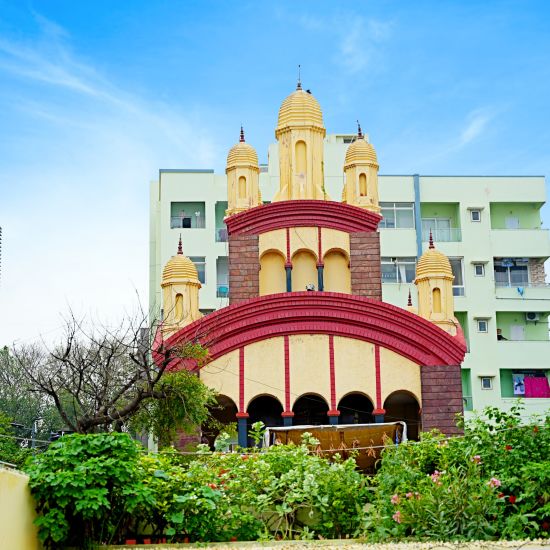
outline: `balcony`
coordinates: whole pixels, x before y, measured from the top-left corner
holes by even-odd
[[[496,283],[495,292],[495,296],[497,300],[509,300],[509,302],[504,302],[501,304],[510,304],[510,307],[522,311],[532,311],[536,302],[536,309],[550,310],[550,284],[541,284],[535,285],[531,284],[523,285],[502,285]]]
[[[494,359],[494,363],[498,365],[502,368],[516,368],[519,366],[524,369],[541,368],[548,366],[548,358],[550,355],[550,340],[546,340],[498,341]]]
[[[192,229],[205,228],[205,202],[172,202],[170,210],[170,227],[173,229]]]
[[[490,234],[493,256],[498,257],[522,257],[545,258],[550,257],[550,238],[548,230],[544,229],[493,229]]]
[[[447,242],[462,242],[462,234],[460,228],[438,228],[436,229],[431,229],[433,239],[436,243]],[[422,234],[422,242],[429,242],[430,229],[423,229]]]
[[[225,226],[223,227],[217,227],[216,230],[216,239],[215,237],[216,242],[228,242],[228,232],[226,227]]]

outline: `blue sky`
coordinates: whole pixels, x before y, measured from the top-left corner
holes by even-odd
[[[302,80],[321,103],[328,132],[353,132],[358,117],[377,150],[382,173],[546,175],[550,173],[550,5],[549,1],[374,1],[231,2],[72,0],[0,0],[0,221],[4,233],[0,287],[0,343],[56,338],[68,309],[109,323],[136,307],[136,294],[147,305],[148,245],[148,184],[162,168],[213,168],[222,172],[227,150],[237,139],[240,122],[246,126],[247,137],[265,162],[280,103],[295,86],[297,65],[302,64]],[[550,226],[550,208],[544,207],[545,227]]]

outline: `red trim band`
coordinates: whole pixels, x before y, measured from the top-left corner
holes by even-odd
[[[289,346],[289,336],[285,334],[284,339],[284,355],[285,377],[285,411],[291,411],[290,400],[291,400],[290,391],[290,369]]]
[[[272,230],[293,227],[321,227],[339,230],[349,233],[367,231],[375,231],[382,217],[370,211],[354,206],[333,201],[315,200],[290,200],[261,205],[233,215],[225,220],[229,235],[244,234],[261,234]]]
[[[240,413],[245,412],[245,394],[244,396],[245,388],[245,365],[244,346],[239,348],[239,409]]]
[[[243,301],[218,310],[183,328],[165,341],[166,346],[171,347],[185,341],[200,341],[209,348],[212,360],[252,343],[273,337],[296,334],[326,334],[370,342],[391,350],[422,366],[458,365],[462,363],[466,350],[462,339],[453,337],[432,323],[404,309],[367,297],[331,292],[309,292],[305,291],[269,295]],[[162,360],[162,354],[154,354],[156,362]],[[182,368],[175,361],[171,368]],[[243,352],[243,377],[244,373],[244,356]]]
[[[380,360],[380,350],[379,345],[375,345],[375,370],[376,392],[376,398],[377,408],[382,408],[381,395],[381,383]]]

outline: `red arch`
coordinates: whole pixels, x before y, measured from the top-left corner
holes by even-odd
[[[243,234],[260,234],[272,230],[290,227],[321,227],[339,230],[349,233],[368,231],[376,231],[378,224],[382,217],[377,214],[362,208],[333,201],[313,200],[288,200],[259,206],[228,217],[225,221],[230,235]]]
[[[243,346],[272,337],[296,334],[328,334],[367,341],[392,350],[422,366],[460,365],[467,350],[460,329],[456,337],[451,336],[440,328],[418,316],[398,307],[366,297],[330,292],[296,292],[269,295],[251,299],[218,310],[182,329],[166,340],[168,349],[190,339],[198,339],[209,348],[212,360]]]

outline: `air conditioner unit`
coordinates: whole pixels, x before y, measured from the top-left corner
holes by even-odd
[[[540,314],[536,312],[526,312],[525,315],[526,321],[530,322],[534,322],[539,321],[540,317]]]

